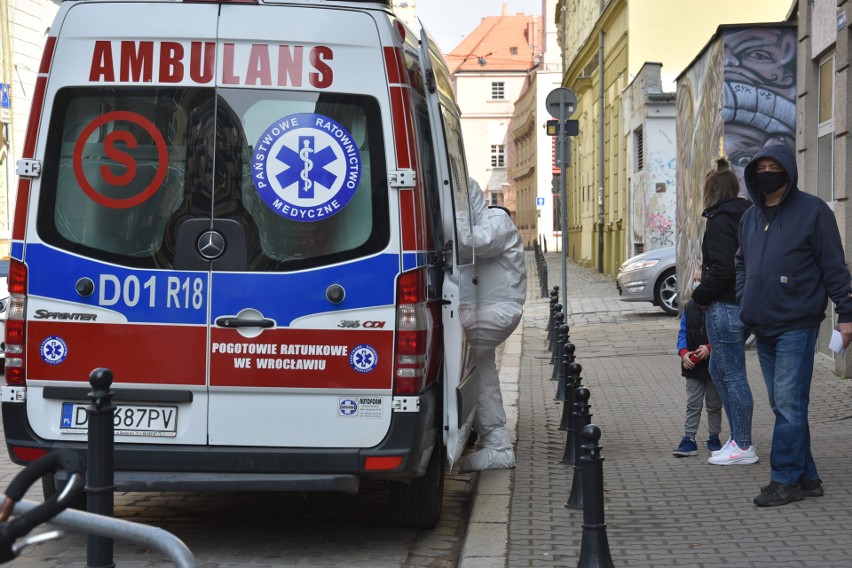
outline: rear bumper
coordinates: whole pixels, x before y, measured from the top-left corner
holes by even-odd
[[[224,490],[339,491],[356,493],[361,479],[410,480],[423,475],[432,451],[442,451],[439,437],[442,425],[440,385],[434,385],[420,396],[420,411],[412,413],[393,413],[388,434],[380,444],[371,448],[297,448],[169,445],[115,443],[115,489],[123,491],[185,491]],[[38,449],[67,448],[80,453],[85,459],[87,447],[83,443],[44,440],[35,435],[28,423],[25,404],[4,402],[1,407],[7,446],[11,460],[20,465],[27,463],[15,457],[12,447]],[[365,464],[366,457],[401,456],[402,464],[391,470],[366,470]]]

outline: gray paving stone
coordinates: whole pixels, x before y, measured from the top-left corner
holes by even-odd
[[[602,429],[601,447],[604,459],[605,513],[611,555],[616,566],[656,567],[667,566],[779,568],[789,566],[852,567],[852,488],[849,473],[852,467],[852,382],[836,378],[830,359],[817,355],[810,406],[812,446],[827,495],[772,509],[758,509],[751,500],[769,478],[769,454],[773,421],[755,352],[747,351],[747,369],[755,401],[753,435],[761,462],[747,466],[718,467],[708,464],[706,447],[702,445],[696,458],[675,459],[670,453],[682,435],[686,393],[674,349],[679,321],[649,304],[620,302],[612,278],[568,262],[568,323],[584,385],[591,390],[592,421]],[[522,347],[517,362],[514,384],[506,382],[504,392],[516,390],[518,399],[506,397],[517,405],[516,466],[511,475],[511,510],[506,522],[505,566],[514,567],[575,566],[579,557],[582,532],[582,511],[564,508],[574,473],[572,466],[558,463],[564,451],[565,433],[558,430],[563,408],[553,400],[555,389],[546,338],[549,302],[541,296],[533,258],[528,256],[528,301],[520,331],[513,336],[516,343],[504,347],[504,357]],[[547,258],[551,284],[560,284],[560,255],[550,254]],[[501,559],[493,556],[494,564],[462,564],[466,566],[502,566]],[[484,536],[469,532],[466,551],[473,535],[481,545]],[[706,440],[706,431],[699,430],[699,440]],[[732,542],[737,542],[736,555],[731,555]],[[700,427],[707,428],[705,414]]]

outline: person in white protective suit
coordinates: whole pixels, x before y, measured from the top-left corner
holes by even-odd
[[[473,245],[476,258],[476,292],[477,300],[475,313],[462,309],[461,314],[467,336],[473,347],[479,374],[479,387],[474,424],[474,428],[479,437],[479,450],[467,456],[461,464],[461,471],[512,468],[516,463],[510,434],[506,427],[506,419],[496,362],[496,350],[513,332],[521,320],[526,294],[526,278],[525,255],[520,234],[508,213],[504,208],[486,206],[484,195],[478,184],[470,179],[471,217],[474,221],[470,231],[462,230],[462,245]]]

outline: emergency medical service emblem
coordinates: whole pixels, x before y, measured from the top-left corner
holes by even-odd
[[[358,405],[356,401],[351,399],[339,399],[339,416],[352,416],[357,414],[358,409]]]
[[[378,360],[378,355],[376,351],[371,345],[361,344],[350,350],[350,366],[356,371],[360,373],[366,373],[371,371],[376,367]]]
[[[341,211],[353,197],[359,183],[361,172],[361,156],[356,142],[348,131],[333,119],[319,114],[301,113],[287,116],[278,120],[266,129],[254,147],[252,159],[252,177],[259,196],[271,209],[283,217],[302,222],[314,222],[330,217]]]
[[[48,364],[53,365],[63,362],[67,356],[67,345],[62,338],[55,336],[49,336],[42,341],[39,352],[42,359]]]

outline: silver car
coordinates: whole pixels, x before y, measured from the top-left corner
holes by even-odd
[[[621,265],[616,280],[617,287],[621,301],[650,302],[662,308],[664,312],[670,315],[677,315],[678,311],[676,277],[676,247],[667,247],[643,253],[630,258]]]

